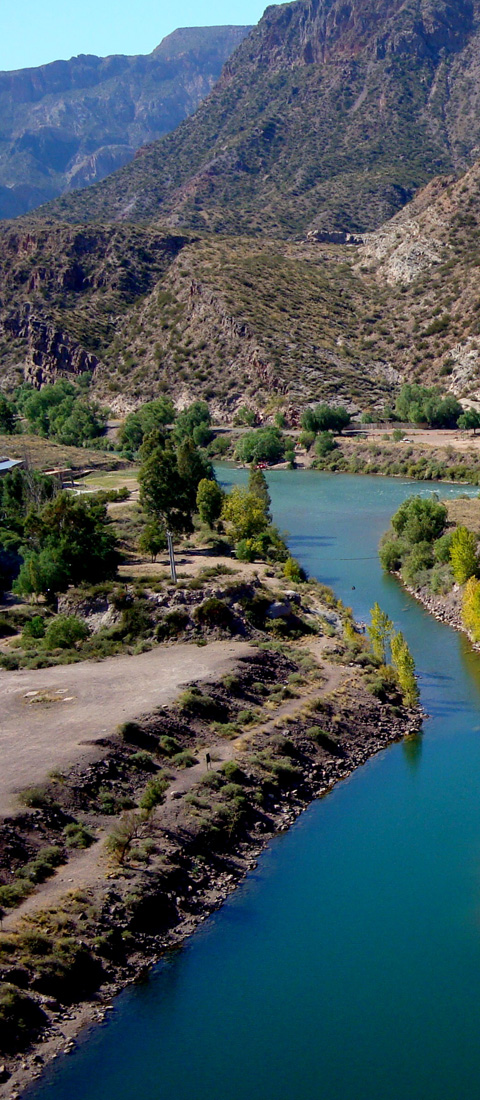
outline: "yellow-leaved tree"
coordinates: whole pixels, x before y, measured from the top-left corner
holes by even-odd
[[[475,576],[478,570],[477,547],[477,535],[464,526],[459,526],[454,531],[452,537],[450,551],[450,558],[455,581],[461,585],[465,584],[470,578]]]
[[[398,682],[402,693],[404,704],[409,707],[417,706],[419,699],[419,694],[415,671],[415,667],[414,660],[405,638],[401,632],[397,632],[392,635],[390,644],[391,650],[392,664],[397,674]]]
[[[474,642],[480,642],[480,581],[476,578],[472,576],[466,583],[463,595],[462,610],[462,620]]]

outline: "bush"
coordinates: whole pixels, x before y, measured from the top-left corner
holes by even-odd
[[[226,629],[232,625],[232,613],[228,605],[222,600],[215,597],[210,597],[194,610],[194,619],[199,625]]]
[[[151,754],[146,751],[138,751],[130,756],[129,761],[130,766],[136,769],[146,771],[151,771],[155,770],[155,764]]]
[[[401,572],[402,578],[406,584],[418,584],[420,575],[431,568],[434,562],[432,545],[425,541],[416,543],[404,559],[402,565]]]
[[[234,760],[224,762],[221,767],[220,770],[228,781],[228,782],[238,784],[244,784],[247,782],[247,778],[244,772]]]
[[[36,857],[17,870],[16,875],[19,878],[24,878],[35,884],[43,882],[54,873],[55,868],[64,862],[64,855],[62,849],[56,846],[42,848],[38,853]]]
[[[44,642],[45,647],[49,649],[70,649],[86,639],[90,633],[89,629],[85,622],[75,616],[61,615],[57,615],[48,625],[45,631]]]
[[[299,583],[307,580],[305,572],[299,564],[293,557],[289,557],[283,564],[282,571],[284,575],[288,580]]]
[[[173,737],[166,735],[159,737],[158,748],[159,752],[167,756],[172,756],[180,751],[180,745]]]
[[[135,600],[131,605],[124,608],[120,622],[114,631],[128,644],[151,633],[152,629],[152,620],[147,608],[141,600]]]
[[[219,702],[210,696],[202,694],[201,692],[191,689],[184,692],[180,697],[178,703],[180,711],[190,716],[204,719],[221,720],[226,716],[226,708],[224,704]]]
[[[155,631],[156,638],[160,641],[175,637],[184,632],[189,622],[189,616],[187,612],[182,610],[171,610],[157,625]]]
[[[44,1012],[28,995],[11,984],[1,982],[0,987],[0,1050],[4,1053],[13,1053],[26,1047],[47,1022],[47,1018]]]
[[[258,556],[258,546],[256,540],[252,538],[246,538],[238,541],[235,547],[235,555],[238,561],[248,563],[254,562]]]
[[[148,814],[158,805],[164,802],[164,796],[169,784],[168,779],[164,776],[158,775],[149,781],[139,801],[139,807]]]
[[[62,937],[51,941],[51,952],[36,961],[33,987],[40,992],[57,998],[64,1003],[72,1003],[83,995],[91,993],[100,984],[102,977],[101,964],[93,958],[88,948],[71,937]]]
[[[22,633],[22,640],[39,639],[45,637],[45,625],[43,617],[39,615],[35,615],[25,623]]]
[[[445,595],[450,591],[453,585],[454,578],[450,566],[446,564],[436,564],[431,572],[429,583],[432,593],[436,595]]]
[[[315,450],[318,457],[322,458],[333,451],[338,448],[338,445],[334,438],[332,433],[328,431],[322,431],[318,437],[315,446]]]
[[[191,767],[198,763],[197,758],[188,750],[184,750],[174,755],[171,759],[172,764],[176,767],[182,769]]]
[[[333,755],[341,755],[342,751],[337,739],[335,736],[318,726],[313,726],[306,731],[308,736],[317,744],[328,752]]]
[[[16,881],[0,886],[0,908],[13,908],[20,904],[24,899],[33,890],[33,883],[25,881]]]
[[[287,758],[280,758],[278,759],[271,759],[265,762],[265,765],[280,787],[285,787],[294,786],[301,778],[301,768],[295,765]]]
[[[442,564],[450,564],[450,554],[452,542],[453,531],[448,531],[433,542],[433,549],[434,557],[436,561]]]
[[[44,788],[38,787],[31,787],[23,790],[19,796],[19,800],[26,806],[30,808],[41,809],[51,805],[52,800]]]
[[[93,843],[94,839],[92,834],[85,825],[76,822],[72,822],[65,827],[63,831],[67,848],[84,849],[88,848]]]

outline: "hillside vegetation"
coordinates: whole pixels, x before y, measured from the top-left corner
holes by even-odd
[[[97,220],[155,220],[221,232],[287,237],[313,229],[362,231],[375,228],[402,207],[420,186],[436,175],[469,167],[479,142],[478,86],[478,1],[461,0],[454,6],[441,0],[410,0],[400,5],[392,0],[354,0],[347,6],[340,0],[300,0],[291,4],[270,7],[227,64],[218,84],[193,116],[165,138],[145,148],[135,161],[88,191],[57,200],[43,215],[73,222]]]
[[[249,27],[208,27],[177,30],[163,40],[151,54],[130,57],[119,55],[102,58],[85,54],[33,68],[0,73],[0,111],[2,122],[0,145],[0,218],[16,217],[64,192],[84,187],[103,178],[132,159],[138,147],[167,133],[194,111],[219,77],[223,63],[248,31]]]
[[[215,90],[192,118],[161,142],[144,148],[134,164],[98,185],[7,226],[0,234],[0,386],[8,392],[25,379],[36,385],[91,372],[95,397],[121,415],[166,391],[180,407],[198,398],[209,400],[215,418],[227,422],[245,405],[262,417],[284,412],[293,425],[308,402],[334,401],[377,418],[405,381],[438,384],[468,402],[480,400],[478,352],[480,299],[478,295],[480,162],[472,163],[477,138],[476,103],[477,3],[453,8],[436,0],[413,0],[399,8],[390,0],[348,6],[298,3],[271,8],[229,61]]]

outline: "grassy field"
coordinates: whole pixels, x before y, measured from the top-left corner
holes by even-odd
[[[17,435],[0,435],[0,456],[22,460],[27,465],[43,471],[54,469],[69,469],[76,471],[91,469],[96,471],[121,470],[129,467],[127,460],[111,452],[66,446],[38,436],[25,434]]]

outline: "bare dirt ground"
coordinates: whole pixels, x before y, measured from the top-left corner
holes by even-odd
[[[175,560],[178,579],[197,576],[204,569],[212,569],[219,566],[230,570],[235,575],[235,579],[250,579],[257,575],[267,584],[269,579],[266,575],[268,568],[264,562],[242,563],[231,557],[213,554],[208,550],[183,548],[175,551]],[[169,560],[167,555],[161,554],[155,562],[146,562],[145,558],[138,557],[138,561],[132,560],[125,564],[120,566],[118,571],[120,577],[170,577],[170,571]]]
[[[251,645],[240,641],[216,641],[202,647],[182,644],[154,649],[142,654],[109,658],[99,663],[87,662],[43,669],[0,672],[0,755],[2,763],[0,774],[0,816],[17,809],[15,796],[26,787],[39,784],[52,769],[68,767],[80,759],[99,755],[98,741],[114,731],[117,725],[172,702],[188,681],[218,678],[231,669],[240,658],[252,652]]]
[[[474,435],[470,432],[455,430],[425,429],[409,427],[404,429],[404,439],[396,444],[400,449],[403,445],[414,444],[420,447],[439,448],[452,448],[460,452],[466,452],[471,450],[480,451],[480,435]],[[349,441],[361,443],[367,440],[382,443],[384,436],[389,435],[389,442],[394,442],[393,437],[394,425],[390,430],[384,426],[377,428],[373,428],[366,425],[362,432],[366,433],[355,437],[348,436]]]
[[[322,679],[309,687],[300,697],[289,700],[281,705],[263,722],[230,741],[219,741],[203,746],[198,763],[187,769],[171,771],[172,780],[166,794],[167,802],[188,792],[206,772],[206,752],[210,754],[212,770],[217,770],[227,761],[233,759],[247,748],[249,740],[261,733],[270,733],[287,719],[301,712],[310,696],[326,696],[346,687],[352,672],[347,666],[328,663],[328,649],[331,643],[330,639],[323,637],[309,641],[308,649],[317,660]],[[47,907],[54,907],[67,894],[73,891],[89,889],[103,883],[109,871],[109,855],[105,844],[109,830],[105,830],[88,850],[71,853],[68,865],[58,869],[53,877],[45,882],[31,895],[14,910],[4,917],[2,927],[4,931],[13,931],[23,918]],[[243,654],[250,647],[242,644]],[[235,648],[238,654],[238,644]]]

